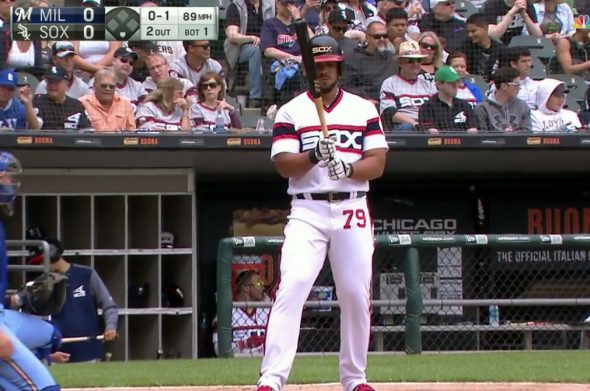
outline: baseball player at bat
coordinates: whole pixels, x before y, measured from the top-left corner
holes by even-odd
[[[51,376],[47,369],[16,335],[17,333],[13,331],[6,318],[3,302],[0,302],[0,389],[7,391],[28,390],[51,391],[59,391],[60,387]],[[19,186],[18,176],[22,171],[20,163],[12,154],[5,152],[0,152],[0,206],[11,215],[12,206]],[[7,260],[6,239],[3,225],[0,223],[0,297],[4,298],[7,285]],[[29,319],[24,318],[20,320],[29,324]]]
[[[375,391],[367,383],[366,370],[370,328],[370,300],[373,246],[373,232],[366,196],[369,189],[369,181],[380,177],[384,170],[388,147],[375,106],[366,100],[343,90],[339,87],[343,57],[338,43],[330,36],[315,36],[310,43],[310,48],[303,43],[302,50],[312,50],[318,85],[322,97],[329,137],[322,138],[319,118],[312,95],[308,92],[299,95],[279,109],[274,125],[271,157],[280,175],[289,179],[288,194],[292,197],[291,210],[285,232],[280,268],[280,285],[270,314],[265,343],[265,351],[257,391],[280,391],[286,383],[297,349],[303,305],[328,255],[332,270],[341,311],[340,378],[344,391]]]

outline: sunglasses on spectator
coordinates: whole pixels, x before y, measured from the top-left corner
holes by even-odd
[[[211,48],[211,45],[209,44],[193,44],[190,46],[195,47],[200,47],[206,50]]]
[[[371,34],[371,37],[377,40],[382,39],[387,39],[388,37],[388,35],[386,34]]]
[[[415,63],[422,63],[422,59],[420,58],[405,58],[406,62],[410,64]]]
[[[107,90],[105,89],[111,89],[111,90],[115,89],[116,85],[114,84],[110,84],[102,83],[104,84],[100,84],[100,88]]]
[[[201,85],[201,89],[214,89],[218,87],[220,85],[216,82],[211,82],[207,83],[202,83]]]
[[[343,32],[343,33],[347,31],[348,29],[348,27],[336,26],[332,26],[332,27],[335,32]]]
[[[134,65],[134,60],[128,57],[120,57],[118,58],[121,63],[125,64],[129,63],[130,65]]]
[[[420,42],[420,47],[424,49],[429,49],[434,51],[438,48],[437,45],[430,44],[423,42],[421,44]]]

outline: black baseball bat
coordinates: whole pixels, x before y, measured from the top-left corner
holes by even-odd
[[[308,27],[307,22],[303,19],[298,19],[295,23],[295,29],[301,52],[303,65],[309,90],[314,99],[317,113],[319,117],[322,133],[324,138],[328,138],[329,136],[324,113],[324,107],[318,82],[317,80],[316,71],[311,45],[308,33]]]

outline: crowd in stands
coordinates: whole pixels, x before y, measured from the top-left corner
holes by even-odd
[[[143,130],[157,132],[225,132],[242,130],[241,108],[272,117],[272,112],[306,88],[301,67],[302,58],[294,27],[295,19],[306,18],[310,35],[327,34],[338,40],[345,56],[341,69],[341,87],[371,101],[379,110],[385,131],[398,132],[490,131],[497,132],[563,132],[586,128],[590,120],[586,82],[590,79],[590,19],[582,13],[590,8],[586,1],[571,3],[558,0],[376,0],[233,0],[226,8],[220,26],[224,31],[223,54],[212,58],[213,41],[188,41],[72,42],[10,41],[9,16],[11,6],[52,6],[51,2],[36,0],[0,0],[0,125],[0,129],[82,130],[108,132]],[[100,0],[82,0],[81,7],[100,7]],[[159,0],[139,0],[139,6],[160,6]],[[239,94],[248,94],[242,101],[234,99]],[[548,48],[550,55],[539,53]],[[240,84],[247,87],[239,92]]]

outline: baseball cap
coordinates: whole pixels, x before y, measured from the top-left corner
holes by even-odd
[[[161,248],[174,248],[174,236],[175,235],[170,232],[162,232],[161,235]]]
[[[337,1],[339,0],[321,0],[320,5],[320,9],[324,8],[327,5],[331,3],[336,4],[340,3]]]
[[[68,78],[66,70],[63,67],[59,66],[50,66],[45,72],[45,78],[49,80],[67,80]]]
[[[452,1],[453,0],[430,0],[430,8],[432,9],[437,5],[440,3],[448,3]]]
[[[74,47],[72,43],[67,41],[57,41],[59,42],[55,42],[52,46],[52,53],[56,56],[60,58],[63,58],[69,55],[73,55],[77,54]]]
[[[84,4],[87,5],[100,6],[101,4],[101,0],[83,0],[82,2],[83,6]]]
[[[435,81],[445,82],[449,83],[453,83],[461,79],[459,75],[452,67],[448,66],[443,66],[437,70],[435,74]]]
[[[352,21],[354,18],[354,11],[350,10],[350,13],[348,9],[339,8],[337,8],[333,10],[329,13],[328,20],[329,23],[344,22],[348,23]]]
[[[136,61],[138,59],[138,55],[132,49],[125,47],[121,47],[115,51],[113,56],[116,58],[133,56],[131,57],[134,57]]]
[[[11,69],[7,69],[0,71],[0,86],[6,86],[14,88],[16,88],[18,79],[17,75],[15,71]]]
[[[153,41],[128,41],[128,47],[133,50],[134,49],[144,50],[149,51],[156,51],[158,47],[158,45]]]
[[[423,58],[427,55],[422,54],[419,47],[417,42],[413,41],[405,41],[400,44],[398,57],[403,58]]]

